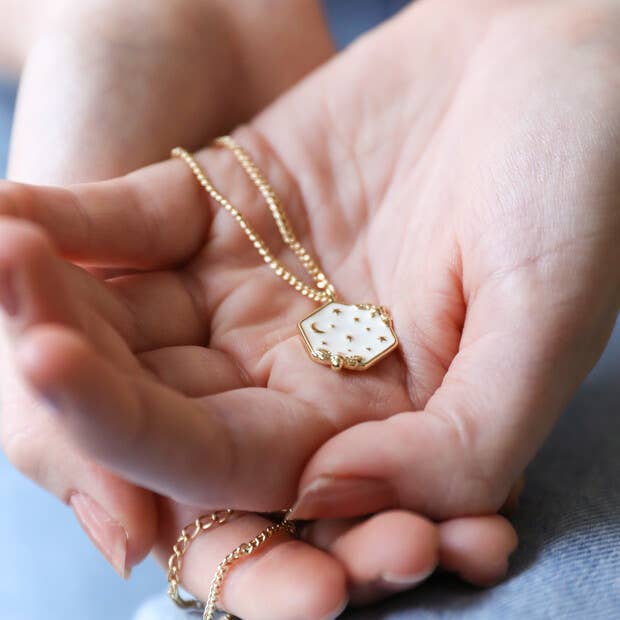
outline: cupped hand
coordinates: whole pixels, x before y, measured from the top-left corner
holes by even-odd
[[[296,515],[345,517],[400,506],[439,519],[496,511],[602,347],[618,312],[618,211],[615,201],[618,134],[613,69],[617,43],[604,32],[619,20],[616,7],[558,3],[472,5],[464,15],[440,1],[417,6],[369,37],[278,102],[238,134],[280,192],[303,241],[314,250],[345,301],[377,301],[392,308],[401,351],[366,374],[336,374],[307,360],[294,326],[312,307],[264,269],[233,220],[207,203],[181,162],[165,162],[115,182],[63,191],[8,187],[4,212],[34,220],[45,229],[65,257],[101,267],[141,270],[103,283],[56,259],[41,232],[6,222],[2,281],[13,281],[15,317],[18,363],[31,386],[59,410],[57,425],[90,456],[129,479],[185,504],[267,511],[289,506],[302,492]],[[271,575],[260,592],[271,595],[290,579],[305,576],[306,593],[323,578],[338,586],[337,572],[315,570],[328,559],[320,554],[295,564],[311,548],[285,542],[232,575],[229,592]],[[209,150],[198,155],[217,184],[239,206],[278,253],[283,249],[266,210],[229,156]],[[189,587],[205,595],[205,571],[219,559],[197,545],[186,566]],[[162,509],[161,553],[190,509],[167,503]],[[237,614],[264,617],[238,600]],[[336,586],[320,601],[339,604]],[[438,45],[447,30],[453,35],[449,46]]]
[[[106,178],[161,158],[173,144],[195,145],[246,118],[331,53],[330,43],[316,3],[286,2],[274,15],[262,2],[197,4],[180,0],[173,2],[126,3],[94,0],[79,2],[52,0],[32,6],[25,3],[11,5],[0,52],[0,64],[10,56],[23,70],[11,151],[10,176],[15,179],[56,184]],[[14,464],[73,507],[83,527],[122,575],[148,551],[155,535],[156,512],[152,496],[92,460],[59,432],[38,403],[27,394],[7,359],[2,372],[6,445]],[[350,596],[358,601],[369,600],[419,581],[435,564],[441,539],[442,564],[479,583],[493,581],[503,574],[506,553],[514,546],[514,535],[500,518],[447,522],[438,530],[409,514],[385,514],[358,531],[345,521],[314,525],[311,539],[329,548],[350,573]],[[356,531],[363,533],[365,554],[338,551],[347,540],[356,542]],[[395,571],[392,581],[376,577],[406,565],[417,569],[405,579]],[[483,534],[489,545],[472,553],[471,542]],[[393,555],[378,562],[377,550],[394,547]],[[344,542],[336,545],[334,531]]]
[[[284,2],[274,14],[265,2],[214,2],[198,4],[184,0],[138,2],[49,0],[44,3],[16,3],[4,8],[4,29],[0,49],[0,66],[6,67],[8,61],[23,69],[13,134],[9,174],[14,179],[55,185],[108,178],[164,157],[173,144],[197,145],[245,120],[331,53],[331,45],[317,2]],[[2,370],[5,445],[15,465],[71,505],[86,531],[122,575],[150,549],[156,534],[157,512],[152,495],[97,463],[62,434],[25,388],[6,355]],[[443,564],[482,584],[502,576],[505,556],[514,545],[514,535],[500,518],[447,522],[439,530],[411,514],[385,514],[360,529],[343,520],[316,524],[306,536],[331,551],[351,573],[349,593],[357,601],[369,600],[420,581],[435,566],[440,539]],[[471,554],[475,532],[484,533],[487,552]],[[387,546],[395,547],[393,555],[378,562],[377,551]],[[364,554],[360,555],[356,540],[362,535]],[[410,565],[407,578],[397,573]],[[347,551],[347,540],[356,547]]]

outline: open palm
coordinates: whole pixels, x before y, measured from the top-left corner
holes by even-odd
[[[335,374],[309,360],[296,333],[296,322],[313,308],[262,265],[235,221],[208,201],[182,162],[166,162],[111,182],[64,191],[7,186],[2,211],[41,223],[66,259],[104,268],[105,282],[59,259],[41,230],[6,220],[1,229],[5,307],[14,310],[19,362],[30,384],[59,410],[57,432],[122,477],[171,499],[158,501],[160,550],[167,553],[174,531],[200,509],[228,506],[262,513],[288,507],[301,495],[297,517],[351,517],[400,506],[439,520],[496,511],[551,427],[560,409],[602,350],[618,310],[620,218],[615,200],[618,133],[612,114],[618,94],[609,85],[615,44],[580,25],[579,2],[569,13],[549,1],[531,29],[527,3],[517,11],[470,7],[466,16],[439,1],[419,4],[322,69],[236,134],[280,194],[301,240],[321,262],[344,302],[378,302],[390,307],[402,348],[368,373]],[[271,610],[236,598],[231,610],[249,618],[297,617],[277,605],[291,605],[290,578],[306,584],[304,601],[297,600],[298,617],[321,617],[340,604],[344,588],[339,567],[313,548],[293,542],[277,545],[254,565],[231,574],[230,595],[251,587],[271,601]],[[197,156],[219,188],[242,210],[281,260],[293,265],[261,200],[229,153],[208,149]],[[203,597],[212,568],[225,552],[261,527],[262,517],[250,516],[197,542],[186,568],[186,584]],[[449,46],[438,46],[445,31],[456,33]],[[611,32],[618,11],[604,13]]]

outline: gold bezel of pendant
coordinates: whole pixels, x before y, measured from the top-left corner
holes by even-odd
[[[298,329],[305,349],[312,360],[323,365],[329,366],[334,370],[338,371],[342,369],[360,371],[368,370],[389,355],[400,345],[393,328],[391,317],[386,308],[370,304],[357,304],[351,305],[333,301],[329,301],[318,308],[298,322]],[[335,305],[334,313],[339,308],[356,308],[363,312],[371,312],[371,318],[378,317],[387,328],[393,340],[389,346],[381,350],[371,357],[365,358],[359,355],[349,354],[343,351],[334,351],[327,348],[313,345],[308,337],[304,328],[304,323],[310,323],[310,327],[314,330],[314,322],[308,321],[317,315],[323,314],[330,305]]]

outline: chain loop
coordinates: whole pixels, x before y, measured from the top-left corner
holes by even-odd
[[[235,562],[254,553],[276,534],[283,533],[295,535],[296,529],[294,523],[285,518],[280,522],[271,524],[250,541],[244,542],[230,552],[219,564],[210,585],[208,598],[206,602],[202,602],[196,599],[185,599],[180,596],[179,591],[184,557],[191,544],[197,537],[211,529],[229,522],[245,513],[229,510],[222,510],[198,518],[191,524],[183,528],[174,546],[168,562],[168,595],[176,605],[185,610],[203,610],[203,620],[214,620],[217,612],[217,603],[219,599],[225,578],[231,567]],[[234,620],[233,616],[226,613],[222,616],[224,620]]]
[[[183,558],[191,543],[201,534],[213,528],[228,522],[242,514],[231,510],[222,510],[198,518],[191,524],[183,528],[173,548],[173,552],[168,561],[168,595],[180,608],[187,609],[202,609],[203,605],[200,601],[194,600],[188,600],[181,597],[179,591],[183,562]]]

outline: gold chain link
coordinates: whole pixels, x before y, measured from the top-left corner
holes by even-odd
[[[287,533],[291,535],[295,535],[295,527],[292,522],[285,520],[279,523],[274,523],[265,529],[250,541],[241,544],[227,555],[219,564],[214,577],[211,583],[208,599],[203,612],[203,620],[213,620],[216,612],[216,605],[219,598],[225,577],[234,562],[255,552],[264,544],[275,535],[279,533]],[[226,620],[232,620],[232,616],[228,615],[224,616]]]
[[[223,136],[214,141],[215,146],[224,147],[231,151],[250,179],[260,192],[267,204],[284,242],[294,253],[316,284],[316,288],[308,285],[301,281],[278,261],[264,241],[250,225],[240,211],[216,189],[204,170],[192,155],[180,147],[173,149],[172,156],[182,159],[189,167],[209,196],[232,215],[264,261],[278,276],[303,295],[314,301],[326,303],[335,299],[335,288],[328,280],[316,262],[298,240],[294,233],[278,196],[248,153],[229,136]]]
[[[173,552],[168,561],[168,573],[167,577],[169,586],[168,591],[169,597],[180,607],[184,609],[202,609],[203,605],[198,600],[188,600],[184,599],[180,596],[179,589],[184,555],[193,541],[201,534],[213,528],[228,522],[234,517],[238,517],[240,513],[236,513],[231,510],[224,510],[222,511],[214,512],[209,515],[199,517],[190,525],[183,528],[173,548]]]
[[[219,563],[215,574],[211,582],[207,601],[204,603],[196,599],[185,599],[180,596],[179,590],[184,557],[191,544],[197,537],[211,529],[227,523],[243,514],[232,510],[222,510],[198,518],[191,524],[183,528],[175,544],[168,562],[168,595],[176,605],[183,609],[190,610],[194,609],[203,610],[203,620],[214,620],[217,610],[217,603],[219,599],[225,578],[231,567],[235,562],[254,553],[276,534],[280,533],[295,534],[295,527],[294,523],[285,519],[266,528],[250,541],[242,543],[232,551]],[[234,620],[233,615],[224,613],[223,620]]]

